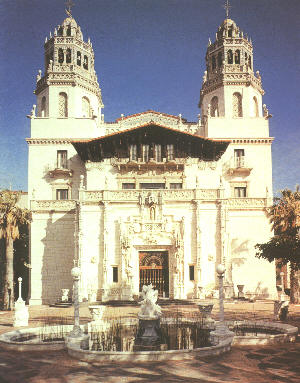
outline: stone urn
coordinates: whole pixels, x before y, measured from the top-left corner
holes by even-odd
[[[102,318],[105,310],[105,306],[103,305],[91,305],[93,306],[89,306],[89,310],[92,317],[92,321],[98,323],[102,321]]]
[[[61,302],[68,302],[69,298],[68,296],[69,292],[69,289],[62,289],[61,292],[62,290]]]
[[[203,318],[204,325],[208,325],[210,326],[214,324],[215,323],[213,319],[211,317],[211,313],[214,305],[213,302],[205,301],[201,302],[200,301],[197,305],[200,312]]]

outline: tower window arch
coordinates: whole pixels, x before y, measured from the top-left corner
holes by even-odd
[[[235,64],[240,64],[240,50],[236,50],[235,53],[234,60],[235,58]]]
[[[222,65],[222,52],[219,52],[217,58],[218,56],[218,67],[221,67]]]
[[[212,56],[212,69],[215,69],[216,67],[216,60],[215,56]]]
[[[61,25],[58,30],[58,36],[62,36],[63,34],[63,28]]]
[[[58,63],[62,64],[64,61],[64,53],[62,48],[59,48],[58,53]]]
[[[81,52],[79,51],[77,51],[77,65],[80,66],[81,66]]]
[[[66,52],[66,63],[71,63],[71,50],[69,47]]]
[[[71,36],[71,28],[70,24],[67,28],[67,34],[66,32],[67,36]]]
[[[259,117],[258,101],[257,100],[256,96],[254,96],[253,99],[253,109],[254,115],[255,117]]]
[[[68,97],[66,93],[64,92],[60,92],[59,95],[58,111],[59,117],[68,117]]]
[[[85,55],[84,54],[83,67],[84,69],[88,70],[88,57]]]
[[[243,116],[242,103],[242,96],[240,93],[236,92],[233,94],[232,105],[232,116],[235,117],[241,117]]]
[[[233,35],[233,27],[232,26],[228,28],[228,37],[232,37]]]
[[[88,98],[87,97],[83,97],[82,100],[82,116],[85,117],[90,117],[90,110],[91,110],[90,106],[90,102]]]
[[[227,56],[227,60],[228,64],[233,64],[233,54],[231,48],[229,51],[228,49]]]
[[[249,54],[248,59],[248,64],[249,68],[252,68],[251,57]]]
[[[218,98],[219,97],[215,96],[211,99],[210,105],[211,103],[211,117],[217,117],[219,116],[218,105]]]
[[[41,117],[46,117],[46,98],[47,97],[43,96],[41,102]]]

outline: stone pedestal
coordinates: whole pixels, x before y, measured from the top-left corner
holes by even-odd
[[[14,327],[27,326],[28,326],[28,322],[29,316],[28,308],[25,304],[25,303],[26,302],[19,298],[15,303],[14,324],[13,322]]]
[[[229,339],[233,340],[234,334],[235,336],[234,332],[230,331],[227,326],[223,323],[218,323],[215,330],[210,332],[210,340],[212,344],[212,345],[216,345],[225,340]]]
[[[160,350],[160,317],[156,316],[157,317],[148,317],[139,315],[139,325],[137,335],[135,341],[134,347],[134,351]]]
[[[84,334],[82,333],[78,334],[74,334],[70,333],[65,339],[66,344],[69,346],[84,350],[88,350],[89,348],[89,340],[90,338],[88,334]]]
[[[224,295],[225,299],[230,299],[234,297],[234,288],[233,284],[226,282],[225,281],[223,288],[224,286]]]

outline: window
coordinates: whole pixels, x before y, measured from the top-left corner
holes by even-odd
[[[227,60],[228,64],[233,64],[233,55],[232,50],[228,50],[227,55]]]
[[[56,199],[59,200],[67,200],[68,198],[68,189],[57,189],[56,192]]]
[[[165,183],[140,183],[140,189],[165,189]]]
[[[234,196],[235,198],[246,197],[246,187],[234,187]]]
[[[46,98],[47,97],[43,96],[41,102],[41,117],[45,117],[46,115]]]
[[[161,145],[159,144],[155,144],[154,149],[154,158],[156,162],[161,162],[161,157],[162,159],[161,152]]]
[[[85,54],[84,56],[83,67],[84,69],[88,70],[88,58]]]
[[[88,98],[87,97],[83,97],[82,100],[82,116],[85,117],[90,117],[90,102]]]
[[[122,189],[135,189],[135,183],[122,183]]]
[[[170,183],[170,189],[182,189],[182,183]]]
[[[245,159],[244,149],[234,149],[234,157],[235,167],[244,167],[244,157]]]
[[[194,265],[190,265],[189,268],[189,277],[190,281],[194,281],[195,280],[194,273]]]
[[[242,97],[240,93],[237,92],[233,94],[232,109],[233,109],[232,113],[233,117],[241,117],[243,116],[242,107]]]
[[[64,62],[64,53],[62,48],[59,48],[58,53],[58,63],[60,63],[60,64]]]
[[[218,67],[221,67],[222,65],[223,58],[222,57],[222,52],[219,52],[217,58],[218,56]]]
[[[259,117],[258,102],[256,97],[254,95],[253,100],[253,109],[254,117]]]
[[[211,100],[211,117],[217,117],[219,116],[218,107],[218,97],[214,96]]]
[[[149,145],[142,145],[142,161],[144,162],[148,162],[149,160]]]
[[[66,63],[71,63],[71,50],[69,47],[66,52]]]
[[[129,157],[130,161],[137,161],[137,145],[133,144],[131,146],[130,144],[129,151]]]
[[[68,98],[66,93],[62,92],[60,93],[59,94],[59,117],[68,117]]]
[[[113,282],[116,283],[118,282],[118,267],[116,266],[114,266],[112,267],[113,271]]]
[[[170,161],[174,160],[174,146],[173,144],[169,144],[168,146],[167,144],[167,160]]]
[[[67,28],[67,36],[71,36],[71,27],[70,24]]]
[[[67,169],[67,150],[58,150],[57,153],[57,168],[60,169]]]
[[[81,52],[79,51],[77,51],[77,65],[80,66],[81,66]]]
[[[216,60],[215,56],[212,56],[212,69],[214,70],[216,67]]]
[[[233,30],[232,26],[228,28],[228,37],[232,37],[233,35]]]
[[[236,50],[235,53],[234,60],[235,58],[235,64],[240,64],[240,50]]]

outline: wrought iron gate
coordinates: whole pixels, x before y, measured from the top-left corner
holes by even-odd
[[[159,295],[163,296],[165,292],[165,296],[169,296],[169,284],[168,261],[168,251],[161,252],[153,251],[148,251],[146,252],[140,252],[139,255],[140,272],[139,287],[141,292],[143,285],[147,285],[152,284],[155,290],[158,290]]]

